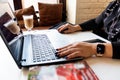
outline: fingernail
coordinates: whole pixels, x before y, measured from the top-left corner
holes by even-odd
[[[58,57],[59,57],[61,56],[57,53],[54,54]]]
[[[66,58],[67,59],[68,59],[67,55]]]
[[[67,55],[66,58],[68,61],[70,59]]]
[[[60,49],[55,49],[58,51]]]
[[[55,54],[58,54],[58,52],[55,52]]]

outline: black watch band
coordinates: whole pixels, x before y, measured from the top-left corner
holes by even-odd
[[[97,56],[102,56],[104,54],[105,50],[105,45],[101,44],[97,44]]]

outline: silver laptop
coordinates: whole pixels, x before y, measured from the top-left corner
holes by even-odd
[[[42,65],[47,64],[58,63],[62,62],[62,63],[67,61],[65,57],[61,58],[56,56],[57,51],[55,50],[58,48],[66,45],[69,44],[68,40],[63,36],[56,30],[55,29],[53,30],[46,30],[36,31],[32,31],[29,33],[24,33],[24,35],[18,35],[20,36],[11,33],[8,29],[4,27],[5,22],[11,19],[15,18],[15,15],[14,17],[12,13],[12,16],[10,15],[9,14],[8,9],[2,11],[3,14],[0,14],[0,34],[2,37],[12,56],[20,69],[22,67],[27,67],[37,65]],[[68,61],[81,60],[83,58],[75,58],[77,59],[72,59]],[[6,4],[8,4],[7,6],[9,6],[9,9],[11,9],[10,7],[8,3],[5,4],[6,7]],[[5,8],[3,4],[2,7],[4,7]],[[12,12],[12,10],[9,10],[10,11]]]

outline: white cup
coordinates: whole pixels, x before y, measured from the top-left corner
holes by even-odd
[[[4,25],[11,33],[16,34],[20,34],[20,27],[18,26],[16,21],[12,20],[9,21],[4,24]]]

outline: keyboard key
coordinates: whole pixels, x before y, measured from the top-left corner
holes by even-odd
[[[56,51],[53,46],[52,46],[50,41],[47,36],[48,35],[42,34],[38,34],[40,35],[31,35],[32,42],[33,54],[33,62],[35,62],[39,61],[37,62],[42,61],[48,61],[57,59],[58,57],[55,56]]]

